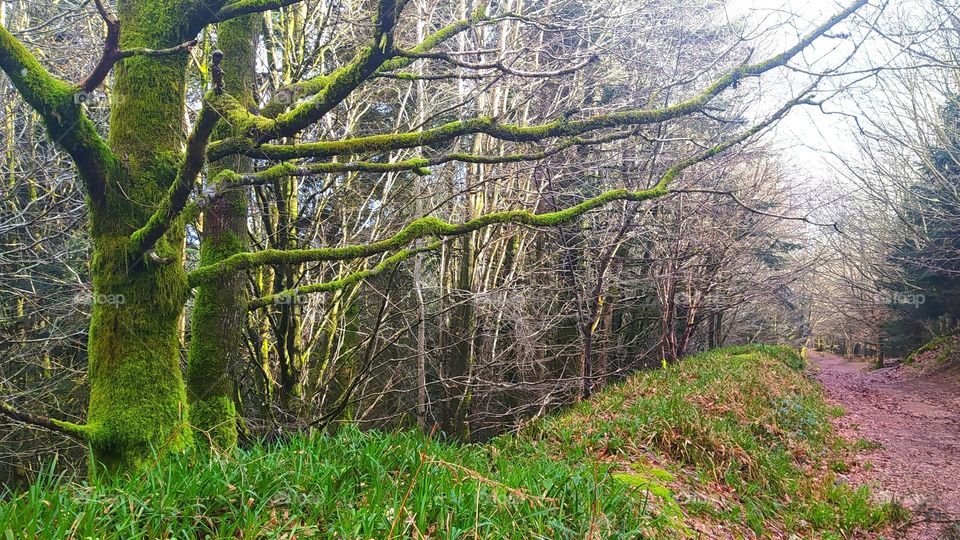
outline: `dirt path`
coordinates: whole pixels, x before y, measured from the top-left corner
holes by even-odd
[[[915,519],[928,521],[915,524],[902,534],[905,539],[921,539],[960,538],[960,525],[946,522],[960,519],[960,376],[955,372],[923,374],[907,366],[870,370],[868,365],[821,353],[811,353],[811,361],[817,367],[816,376],[825,388],[829,399],[847,411],[837,422],[841,433],[850,440],[862,439],[881,445],[860,453],[861,460],[846,477],[853,483],[874,482],[879,497],[899,500],[917,512]]]

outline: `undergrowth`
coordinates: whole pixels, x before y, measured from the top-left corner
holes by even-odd
[[[754,346],[723,349],[694,356],[663,369],[641,373],[566,412],[535,423],[523,431],[479,446],[436,441],[417,432],[362,432],[346,426],[334,434],[313,434],[275,445],[259,445],[214,459],[191,457],[168,461],[133,478],[119,478],[96,485],[54,474],[54,466],[24,493],[6,493],[0,506],[0,538],[583,538],[788,537],[844,538],[865,531],[880,531],[902,517],[898,507],[871,504],[868,491],[837,482],[834,473],[847,450],[828,425],[829,410],[816,386],[802,372],[803,360],[796,352],[782,347]]]
[[[950,363],[956,359],[960,350],[960,331],[956,330],[950,333],[934,337],[926,343],[908,355],[905,362],[910,363],[917,363],[921,358],[930,356],[926,359],[932,361],[934,367]]]

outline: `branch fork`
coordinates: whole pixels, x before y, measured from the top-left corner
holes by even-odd
[[[101,85],[117,62],[128,57],[140,55],[145,56],[164,56],[188,51],[197,44],[197,40],[191,40],[171,48],[156,50],[152,49],[140,48],[125,50],[120,50],[120,41],[121,29],[119,20],[104,3],[104,0],[94,0],[97,10],[107,27],[107,34],[102,55],[96,66],[88,76],[77,84],[83,93],[91,93]]]

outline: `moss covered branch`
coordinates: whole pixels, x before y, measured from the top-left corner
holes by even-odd
[[[259,185],[271,183],[285,176],[303,176],[350,172],[384,173],[409,171],[424,175],[431,174],[429,168],[451,162],[482,164],[496,164],[515,163],[542,160],[557,154],[566,149],[576,146],[590,146],[627,138],[633,132],[618,132],[602,137],[592,138],[573,137],[551,148],[537,152],[494,155],[488,155],[464,153],[452,153],[429,158],[414,158],[391,162],[351,161],[347,162],[329,162],[300,165],[284,162],[256,173],[242,175],[232,174],[229,180],[234,185]]]
[[[367,79],[374,74],[379,66],[393,52],[383,43],[377,43],[363,48],[351,62],[326,76],[318,84],[321,88],[310,99],[295,107],[291,111],[278,115],[274,130],[260,135],[260,142],[294,134],[314,123],[340,103]],[[306,85],[308,93],[312,90],[312,85]]]
[[[300,83],[284,92],[280,92],[277,99],[266,107],[264,116],[249,113],[243,122],[256,128],[236,138],[252,140],[257,144],[275,139],[294,135],[316,122],[345,99],[358,87],[375,73],[385,61],[394,55],[393,35],[399,15],[407,0],[379,0],[376,16],[374,20],[374,31],[370,44],[362,49],[351,62],[329,74]],[[278,114],[288,104],[302,95],[312,95],[312,97],[286,113]],[[211,161],[224,157],[211,155]]]
[[[740,65],[724,74],[697,95],[669,106],[653,109],[641,109],[600,114],[580,119],[559,118],[541,125],[522,125],[503,123],[492,117],[480,117],[451,122],[438,127],[420,131],[359,137],[337,141],[325,141],[292,145],[264,144],[273,136],[287,136],[321,118],[314,113],[330,110],[312,107],[313,100],[278,119],[278,124],[258,141],[240,138],[223,141],[210,147],[211,160],[238,153],[245,153],[252,157],[279,160],[302,158],[317,158],[410,148],[448,142],[458,137],[481,133],[500,140],[516,142],[537,142],[552,138],[580,136],[596,130],[628,126],[648,125],[682,117],[699,111],[725,90],[747,77],[756,77],[786,64],[814,41],[869,1],[857,0],[854,4],[838,13],[785,51],[760,62]]]
[[[326,90],[337,75],[336,71],[330,74],[317,77],[309,80],[291,84],[279,90],[274,98],[263,108],[263,115],[270,117],[274,117],[287,106],[307,96],[313,95]],[[415,53],[423,53],[431,50],[477,23],[488,19],[485,15],[485,7],[478,7],[470,18],[457,21],[438,30],[410,50]],[[394,57],[383,61],[377,69],[376,73],[383,73],[408,66],[415,60],[411,58]]]
[[[64,435],[80,442],[86,442],[88,435],[91,430],[91,426],[72,423],[17,410],[12,406],[4,402],[0,402],[0,414],[12,420],[22,423],[38,427]]]
[[[84,113],[81,104],[84,100],[83,90],[50,74],[5,27],[0,26],[0,67],[7,75],[21,96],[41,117],[51,139],[69,154],[78,168],[78,172],[93,203],[98,206],[104,202],[104,189],[107,176],[110,170],[121,165],[98,133],[94,125]]]
[[[537,214],[526,210],[512,210],[492,213],[458,224],[454,224],[432,216],[416,219],[391,237],[370,243],[336,247],[298,250],[278,250],[272,249],[254,252],[236,254],[217,264],[198,268],[189,274],[189,282],[192,287],[215,280],[222,275],[244,269],[273,264],[296,264],[309,262],[357,259],[399,249],[419,239],[433,237],[437,238],[459,236],[491,225],[512,223],[538,227],[554,226],[571,220],[610,202],[618,200],[643,201],[663,195],[668,191],[659,185],[654,188],[636,191],[625,189],[611,190],[561,211]]]
[[[323,114],[343,99],[335,100],[335,92],[331,92],[338,80],[345,80],[351,72],[355,74],[364,67],[364,63],[370,61],[371,48],[365,48],[352,63],[331,73],[291,84],[278,90],[270,101],[262,108],[261,115],[266,118],[276,118],[289,106],[307,97],[317,95],[309,106],[318,109],[310,115],[314,116],[324,110]],[[485,14],[485,7],[478,7],[469,18],[457,21],[438,30],[411,49],[411,53],[424,53],[434,48],[477,23],[489,19]],[[363,81],[375,74],[381,74],[410,65],[415,60],[412,58],[393,57],[380,59],[379,66],[371,73],[363,77]],[[244,138],[240,137],[223,147],[234,146]],[[258,133],[255,139],[262,135]]]
[[[493,225],[510,223],[538,227],[552,227],[569,222],[593,210],[615,201],[641,202],[669,194],[669,185],[686,169],[705,161],[750,138],[780,119],[797,104],[808,102],[808,97],[804,95],[789,101],[765,120],[738,134],[702,152],[681,161],[668,168],[654,186],[643,190],[631,190],[624,188],[610,190],[565,209],[546,213],[536,213],[526,210],[512,210],[490,213],[462,223],[454,224],[433,216],[417,218],[391,237],[369,243],[335,247],[295,250],[280,250],[272,249],[255,252],[237,253],[218,263],[200,267],[188,274],[189,286],[195,287],[236,271],[272,264],[298,264],[312,262],[359,259],[401,249],[413,242],[425,238],[440,238],[460,236]]]
[[[385,271],[395,267],[404,261],[420,253],[436,250],[440,247],[441,242],[433,242],[425,246],[403,249],[372,267],[351,273],[339,279],[302,286],[252,300],[247,305],[249,311],[277,304],[288,304],[295,303],[298,296],[309,294],[341,290],[349,286],[378,275]]]
[[[216,12],[209,22],[214,23],[221,22],[246,15],[275,10],[299,3],[305,0],[237,0],[228,3]]]
[[[500,18],[489,17],[486,13],[486,5],[482,4],[473,11],[469,18],[458,21],[444,27],[429,35],[422,41],[407,52],[415,54],[421,54],[429,52],[458,34],[481,22],[499,20]],[[378,72],[386,72],[404,68],[412,64],[417,59],[410,57],[398,57],[385,61],[380,67]]]
[[[188,198],[205,163],[205,148],[220,116],[211,108],[205,105],[201,110],[193,130],[187,140],[186,152],[176,177],[160,205],[145,224],[131,235],[129,253],[133,263],[150,250],[168,229],[187,204]]]
[[[665,189],[686,169],[697,164],[708,160],[730,148],[745,141],[780,120],[794,107],[800,104],[812,103],[807,93],[818,84],[819,78],[799,96],[786,102],[783,106],[767,118],[748,129],[741,132],[735,136],[725,140],[702,152],[679,162],[670,167],[661,177],[654,189],[659,188]]]

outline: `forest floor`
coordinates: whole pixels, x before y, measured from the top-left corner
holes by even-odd
[[[905,364],[873,370],[870,365],[823,353],[811,352],[810,360],[818,368],[816,376],[824,387],[829,401],[843,407],[847,413],[836,419],[838,431],[861,449],[860,460],[845,476],[852,484],[873,483],[875,496],[884,499],[896,499],[914,511],[914,519],[902,533],[904,538],[920,540],[960,538],[960,404],[960,372],[956,369],[924,371]]]

